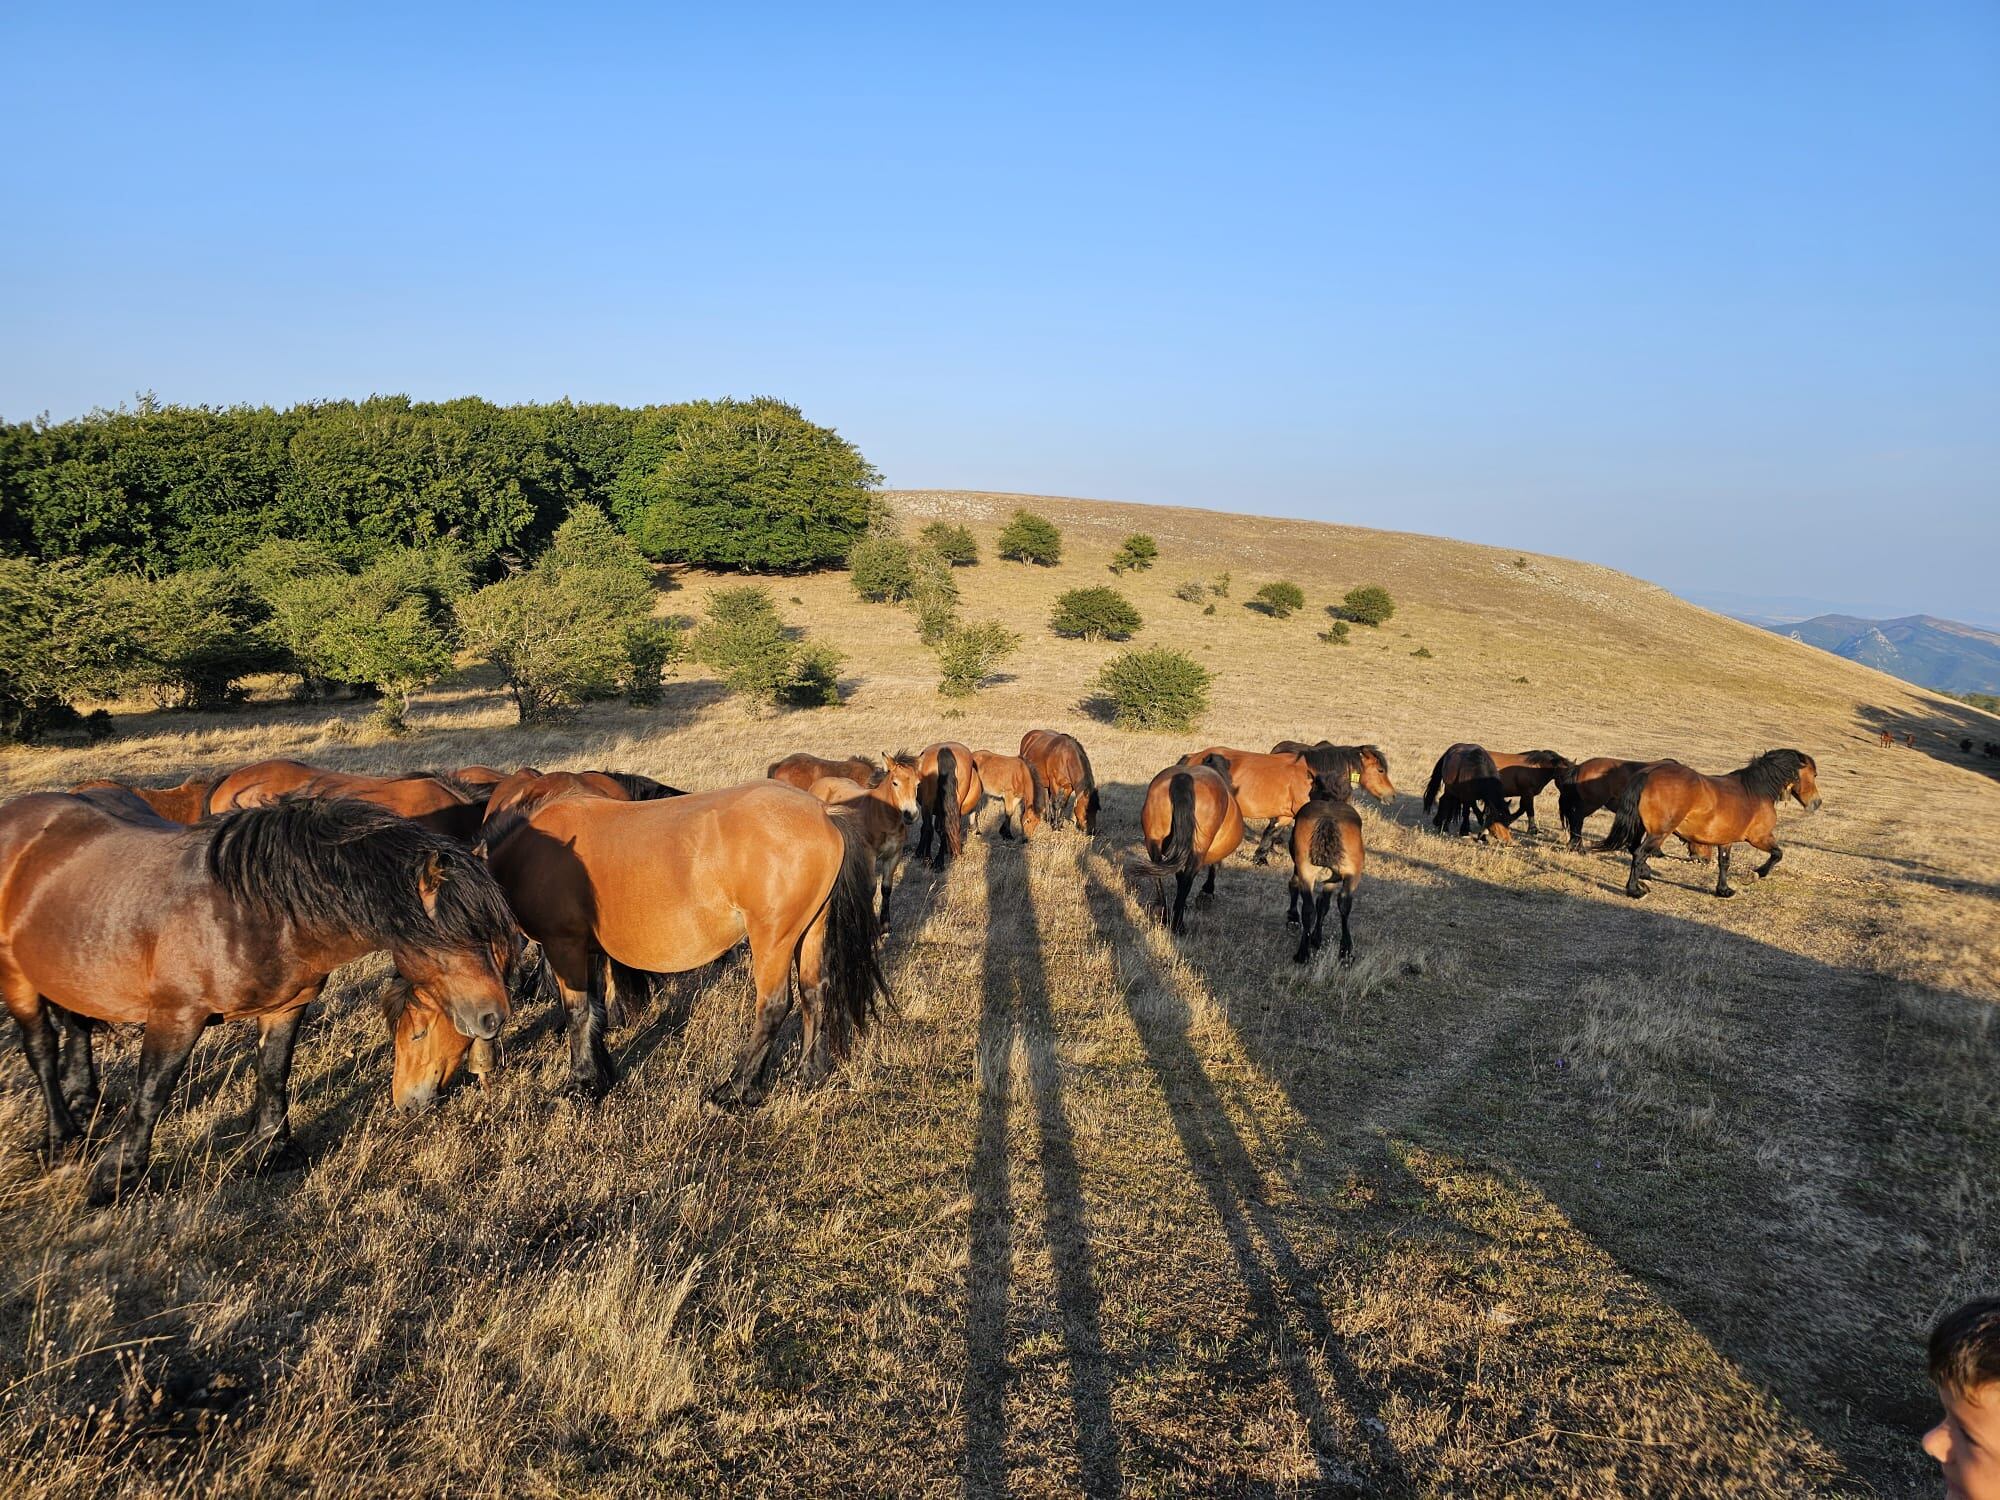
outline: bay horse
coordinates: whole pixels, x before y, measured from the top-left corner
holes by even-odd
[[[1760,879],[1768,876],[1784,856],[1775,834],[1776,805],[1788,794],[1810,813],[1821,806],[1814,758],[1794,749],[1771,749],[1734,773],[1709,777],[1670,759],[1649,765],[1633,777],[1619,804],[1607,846],[1632,851],[1626,893],[1636,899],[1646,895],[1647,855],[1658,851],[1667,836],[1678,834],[1696,850],[1714,850],[1717,867],[1716,897],[1730,897],[1736,893],[1727,881],[1732,844],[1745,841],[1770,856],[1754,873]]]
[[[882,769],[865,757],[857,756],[839,760],[824,759],[802,751],[773,762],[766,768],[766,777],[808,791],[815,781],[828,777],[843,778],[865,788],[874,785],[882,774]]]
[[[482,788],[496,786],[513,774],[494,767],[483,765],[470,765],[459,768],[451,773],[452,779],[469,788],[476,790]],[[529,766],[516,769],[534,771]]]
[[[1332,795],[1343,800],[1351,800],[1353,787],[1359,786],[1384,805],[1394,799],[1395,789],[1389,778],[1389,766],[1386,754],[1377,746],[1370,744],[1339,746],[1325,740],[1310,744],[1288,739],[1273,746],[1271,754],[1300,754]]]
[[[1244,832],[1243,818],[1231,788],[1227,761],[1215,756],[1208,761],[1191,765],[1180,763],[1160,771],[1148,786],[1139,816],[1149,870],[1158,877],[1173,873],[1176,884],[1171,920],[1173,933],[1185,932],[1184,909],[1196,874],[1207,869],[1202,895],[1213,895],[1217,866],[1241,844]]]
[[[1509,817],[1509,824],[1525,816],[1530,833],[1538,833],[1535,812],[1535,799],[1552,782],[1556,782],[1572,768],[1572,763],[1559,753],[1547,749],[1515,753],[1489,752],[1504,795],[1519,798],[1519,804]]]
[[[1476,744],[1462,742],[1447,748],[1434,767],[1423,800],[1424,811],[1433,814],[1433,828],[1442,833],[1454,813],[1459,819],[1458,833],[1462,836],[1470,831],[1472,814],[1477,810],[1482,824],[1482,837],[1489,835],[1503,843],[1513,842],[1507,826],[1510,820],[1497,767],[1491,754]]]
[[[202,1030],[211,1020],[256,1019],[260,1029],[252,1155],[263,1169],[294,1161],[288,1122],[288,1078],[301,1019],[334,968],[366,953],[388,949],[416,1007],[473,1038],[492,1039],[509,1013],[508,977],[519,955],[519,939],[500,889],[464,848],[382,808],[343,799],[298,799],[217,817],[187,829],[96,794],[33,793],[0,807],[0,991],[44,1095],[51,1160],[80,1137],[62,1085],[89,1071],[88,1054],[66,1068],[49,1021],[53,1009],[87,1020],[145,1026],[131,1114],[92,1176],[91,1202],[109,1202],[144,1178],[155,1128]]]
[[[1045,795],[1034,769],[1025,758],[993,751],[973,751],[974,764],[985,797],[1001,802],[1002,816],[999,831],[1003,839],[1012,839],[1011,828],[1019,828],[1023,841],[1031,839],[1044,827],[1040,810]]]
[[[1602,810],[1616,810],[1633,778],[1642,771],[1660,762],[1609,757],[1594,757],[1575,764],[1558,781],[1559,814],[1568,834],[1569,850],[1582,853],[1584,824],[1591,815]],[[1602,851],[1611,847],[1609,838],[1597,846]],[[1690,857],[1698,857],[1693,848],[1689,846]]]
[[[1209,747],[1182,757],[1180,765],[1196,765],[1218,761],[1226,763],[1229,782],[1243,820],[1266,819],[1267,823],[1252,855],[1254,864],[1267,864],[1281,828],[1289,825],[1297,811],[1309,798],[1317,777],[1303,753],[1272,754],[1224,747]]]
[[[1336,883],[1340,932],[1338,959],[1341,964],[1353,963],[1354,951],[1350,928],[1351,910],[1366,858],[1360,816],[1347,798],[1335,795],[1334,787],[1322,780],[1295,819],[1290,842],[1293,866],[1286,924],[1300,926],[1300,939],[1294,962],[1304,963],[1321,947],[1328,902],[1336,896],[1331,883]]]
[[[865,788],[844,777],[824,777],[814,783],[809,792],[824,803],[845,808],[860,824],[863,837],[874,856],[875,875],[879,885],[878,938],[886,937],[890,929],[889,910],[893,884],[908,856],[907,829],[918,816],[921,778],[914,758],[884,755],[884,775],[874,786]]]
[[[468,846],[476,840],[485,814],[488,791],[471,789],[441,772],[419,771],[381,777],[345,773],[276,758],[236,769],[219,781],[209,797],[210,813],[265,806],[282,797],[344,798],[378,805]]]
[[[217,782],[215,778],[189,778],[177,786],[162,788],[135,786],[107,779],[95,779],[78,784],[72,791],[79,793],[97,789],[115,789],[128,792],[141,801],[153,812],[167,821],[190,826],[207,815],[210,794]]]
[[[1078,739],[1060,731],[1033,729],[1023,734],[1018,754],[1036,773],[1046,802],[1039,810],[1043,820],[1054,826],[1071,819],[1077,829],[1087,835],[1094,835],[1101,801],[1088,755]]]
[[[566,795],[591,795],[621,801],[645,801],[684,795],[683,791],[649,777],[620,771],[544,772],[526,766],[495,785],[486,800],[479,837],[491,847],[497,832],[532,813],[536,808]]]
[[[753,1105],[766,1095],[775,1039],[792,1006],[792,976],[796,969],[802,1010],[800,1070],[806,1081],[816,1080],[866,1026],[883,981],[873,953],[875,859],[859,817],[824,805],[804,791],[768,780],[646,803],[571,796],[545,804],[489,851],[489,864],[524,932],[540,943],[567,1010],[572,1087],[594,1096],[611,1086],[614,1070],[604,1044],[604,972],[609,963],[648,975],[684,972],[710,963],[748,937],[756,1000],[750,1034],[731,1076],[710,1095],[719,1103]]]
[[[963,849],[965,819],[977,811],[985,795],[972,750],[957,742],[938,742],[924,748],[916,757],[922,779],[920,794],[921,820],[915,857],[925,859],[936,840],[932,868],[942,869],[948,856],[957,857]]]

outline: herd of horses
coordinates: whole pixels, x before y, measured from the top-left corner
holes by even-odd
[[[144,1027],[134,1099],[90,1178],[92,1202],[112,1201],[144,1178],[155,1126],[204,1028],[241,1018],[259,1025],[250,1159],[262,1170],[296,1162],[288,1121],[288,1076],[302,1017],[336,968],[369,952],[387,952],[396,973],[382,994],[394,1052],[392,1095],[400,1107],[428,1104],[459,1071],[484,1077],[515,1003],[553,989],[566,1025],[571,1086],[596,1097],[615,1080],[604,1038],[667,976],[700,968],[747,941],[755,999],[747,1039],[711,1098],[726,1107],[758,1104],[773,1084],[783,1028],[798,1009],[797,1078],[812,1083],[847,1053],[887,993],[879,957],[897,876],[910,855],[943,869],[991,803],[1002,840],[1066,828],[1097,835],[1102,798],[1085,747],[1067,732],[1032,729],[1012,755],[944,742],[875,759],[786,755],[759,780],[693,794],[635,773],[474,767],[373,777],[272,759],[164,789],[101,780],[0,804],[0,989],[45,1102],[49,1161],[77,1149],[100,1103],[92,1031],[119,1022]],[[1176,934],[1196,880],[1212,895],[1218,868],[1262,820],[1252,859],[1262,865],[1286,837],[1291,861],[1286,924],[1298,927],[1297,962],[1321,948],[1329,906],[1338,909],[1340,961],[1354,958],[1350,918],[1366,856],[1355,791],[1387,803],[1396,793],[1379,747],[1284,740],[1266,751],[1207,746],[1158,771],[1146,788],[1127,868],[1149,879]],[[1648,858],[1671,836],[1718,866],[1715,894],[1727,897],[1730,846],[1746,841],[1777,865],[1776,804],[1820,805],[1811,756],[1773,749],[1728,776],[1705,776],[1676,761],[1571,760],[1548,750],[1505,755],[1459,743],[1438,758],[1422,802],[1436,829],[1505,842],[1552,782],[1572,848],[1593,811],[1615,812],[1604,848],[1629,853],[1628,894],[1645,895]]]

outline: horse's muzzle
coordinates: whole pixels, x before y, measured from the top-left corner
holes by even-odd
[[[447,1008],[453,1025],[463,1035],[476,1041],[489,1041],[498,1036],[505,1019],[504,1007],[491,1001],[451,1002]]]

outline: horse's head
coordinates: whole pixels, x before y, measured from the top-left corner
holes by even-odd
[[[1386,756],[1378,749],[1371,745],[1362,747],[1360,753],[1359,785],[1379,802],[1388,803],[1396,794],[1389,777]]]
[[[1799,769],[1791,788],[1792,794],[1802,808],[1810,812],[1820,810],[1822,800],[1816,786],[1816,764],[1810,756],[1798,753]]]
[[[394,1041],[393,1102],[399,1110],[421,1109],[433,1104],[462,1066],[483,1081],[492,1066],[495,1046],[489,1041],[476,1041],[465,1035],[440,1011],[425,1003],[406,985],[397,985],[392,999],[385,1003]]]
[[[1083,833],[1094,836],[1100,807],[1100,795],[1097,787],[1093,786],[1076,799],[1074,814],[1077,827]]]
[[[920,810],[921,773],[914,758],[885,753],[882,773],[876,787],[886,786],[906,825],[915,822]]]
[[[451,855],[430,854],[418,872],[418,889],[423,905],[435,925],[432,940],[399,945],[391,954],[416,1003],[442,1013],[456,1030],[474,1040],[493,1040],[510,1014],[509,980],[522,956],[522,937],[490,873],[469,855],[454,851]]]

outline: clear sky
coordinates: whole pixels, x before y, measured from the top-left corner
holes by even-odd
[[[638,401],[776,393],[855,440],[897,486],[951,486],[1174,502],[1427,531],[1601,560],[1678,587],[2000,619],[2000,6],[1989,0],[1528,4],[1523,5],[818,7],[595,7],[11,5],[0,22],[0,129],[8,146],[0,263],[0,415],[72,415],[149,390],[172,402],[259,403],[374,392]]]

